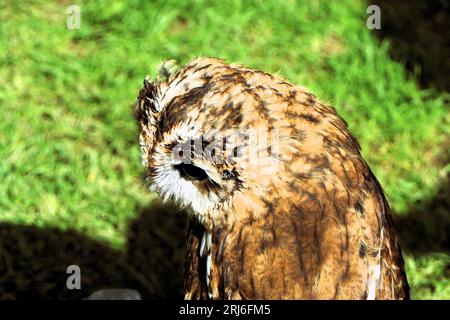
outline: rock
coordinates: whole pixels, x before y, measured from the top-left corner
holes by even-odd
[[[100,290],[96,291],[89,296],[82,300],[142,300],[142,298],[138,291],[130,289],[102,289],[104,290]]]

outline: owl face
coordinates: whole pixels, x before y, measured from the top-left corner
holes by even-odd
[[[216,219],[232,205],[234,198],[245,191],[258,179],[260,188],[264,188],[263,177],[276,174],[280,162],[278,149],[279,139],[277,130],[269,128],[256,113],[246,112],[248,96],[242,94],[242,87],[221,70],[225,65],[222,61],[214,59],[205,59],[196,61],[172,74],[166,74],[166,79],[153,82],[145,80],[144,87],[140,92],[135,108],[135,114],[140,126],[140,142],[143,164],[146,168],[148,181],[152,189],[156,191],[166,200],[172,200],[184,207],[192,210],[201,220],[207,218]]]

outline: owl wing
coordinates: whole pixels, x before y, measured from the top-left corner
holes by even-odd
[[[395,239],[395,233],[390,210],[379,184],[365,163],[360,161],[361,168],[353,171],[365,173],[351,180],[359,183],[345,189],[337,183],[325,185],[320,189],[295,188],[290,202],[298,205],[291,206],[288,212],[278,211],[268,204],[266,217],[248,224],[238,224],[216,239],[221,239],[215,249],[213,245],[213,263],[219,266],[222,274],[224,298],[238,299],[409,299],[409,291],[404,270],[402,256]]]

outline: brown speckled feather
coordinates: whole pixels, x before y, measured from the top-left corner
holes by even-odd
[[[218,59],[200,58],[153,83],[146,81],[136,104],[136,115],[141,127],[141,149],[151,185],[166,199],[174,200],[192,211],[192,220],[187,241],[185,273],[185,299],[409,299],[409,290],[404,270],[402,255],[397,243],[391,213],[381,187],[360,154],[358,144],[334,109],[323,104],[310,92],[279,77],[238,65],[229,65]],[[207,148],[213,134],[230,138],[231,154],[219,149],[211,157],[191,148],[181,154],[183,161],[174,158],[174,150],[179,146],[203,138],[201,145]],[[273,133],[263,147],[255,145],[246,133],[260,131]],[[266,150],[253,163],[251,156],[262,149]],[[189,166],[183,163],[187,156],[193,159]]]

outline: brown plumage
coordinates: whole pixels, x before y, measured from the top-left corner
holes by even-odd
[[[151,185],[165,199],[170,199],[189,209],[192,215],[186,247],[185,283],[185,299],[406,299],[409,294],[401,252],[397,243],[390,210],[381,187],[360,154],[358,144],[334,109],[323,104],[310,92],[279,77],[238,65],[230,65],[218,59],[200,58],[173,72],[163,65],[160,79],[154,82],[145,81],[134,110],[141,129],[140,138],[143,160]]]

